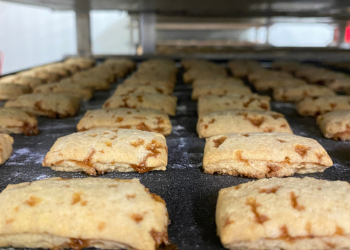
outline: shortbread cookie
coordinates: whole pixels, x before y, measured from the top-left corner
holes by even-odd
[[[266,96],[262,96],[254,94],[248,95],[244,95],[230,94],[222,97],[209,95],[199,98],[198,103],[198,116],[200,117],[206,114],[213,112],[220,111],[241,109],[258,110],[266,110],[264,111],[270,110],[270,97]]]
[[[175,85],[172,81],[155,79],[156,80],[148,79],[142,78],[144,79],[127,78],[123,83],[123,85],[130,85],[134,87],[137,86],[145,85],[146,86],[153,86],[159,88],[166,89],[166,91],[172,93],[173,90]],[[165,91],[164,92],[165,94]]]
[[[10,84],[0,84],[0,100],[8,100],[13,99],[21,95],[26,94],[31,92],[31,88],[27,86],[22,85]]]
[[[249,74],[256,71],[264,70],[264,69],[257,61],[243,60],[237,60],[233,61],[228,62],[228,66],[231,72],[235,77],[242,78],[246,77]]]
[[[33,91],[33,93],[60,93],[68,95],[71,95],[80,99],[89,100],[93,97],[93,92],[92,88],[86,87],[83,85],[68,83],[63,83],[65,82],[61,83],[51,83],[43,85],[36,87]]]
[[[55,82],[56,82],[61,78],[58,74],[49,72],[45,71],[47,70],[39,69],[34,69],[36,68],[24,71],[23,71],[17,74],[18,75],[22,77],[37,78],[41,79],[44,83]]]
[[[207,95],[222,95],[224,96],[228,94],[250,94],[252,93],[249,87],[245,86],[243,86],[240,84],[226,84],[222,85],[216,84],[213,84],[209,85],[205,85],[194,87],[192,93],[192,97],[191,95],[192,100],[197,100],[201,97]]]
[[[229,249],[256,249],[263,250],[274,249],[303,250],[350,249],[349,233],[350,229],[348,222],[350,218],[349,203],[350,186],[348,182],[320,180],[306,177],[302,179],[289,177],[290,178],[275,178],[259,180],[220,190],[216,210],[216,217],[217,231],[223,245]]]
[[[227,74],[225,70],[212,71],[210,70],[195,70],[193,69],[188,71],[183,74],[183,79],[186,84],[190,84],[197,80],[204,79],[216,80],[223,79],[227,78]]]
[[[12,154],[13,148],[12,146],[14,142],[13,138],[7,134],[1,134],[0,132],[0,165],[1,165],[10,158],[11,154]]]
[[[218,135],[229,133],[238,133],[261,132],[278,132],[293,133],[287,121],[282,114],[276,112],[268,111],[242,110],[229,110],[227,111],[222,111],[214,112],[204,115],[198,120],[197,127],[197,132],[200,138],[205,138],[213,136]]]
[[[274,61],[272,64],[272,68],[278,70],[284,71],[289,73],[293,73],[297,71],[298,69],[302,67],[302,64],[298,63],[299,62],[285,61]]]
[[[240,175],[254,178],[277,177],[289,176],[295,173],[307,173],[322,172],[327,168],[333,165],[332,161],[325,150],[316,140],[286,133],[271,132],[273,133],[267,133],[225,134],[211,137],[206,139],[203,162],[203,166],[206,173],[217,173],[233,175]]]
[[[278,101],[295,102],[300,100],[303,98],[307,97],[328,96],[334,96],[335,92],[327,87],[314,85],[301,85],[299,86],[291,86],[275,88],[274,91],[273,96],[274,94],[274,99]]]
[[[103,108],[118,108],[122,107],[129,108],[148,108],[160,110],[165,112],[171,115],[176,115],[176,106],[177,98],[173,96],[159,94],[143,93],[145,94],[133,93],[135,94],[121,95],[115,95],[111,97],[104,103]]]
[[[39,133],[38,128],[38,123],[36,118],[27,114],[27,113],[21,110],[13,108],[0,108],[0,133],[13,134],[18,134],[23,133],[28,136],[31,135],[36,135]]]
[[[284,87],[296,87],[301,85],[305,85],[307,83],[303,80],[299,79],[266,79],[268,80],[261,79],[263,80],[258,80],[254,83],[254,87],[255,87],[257,91],[261,91],[274,90],[275,88]]]
[[[1,77],[0,80],[0,84],[7,84],[12,83],[14,84],[27,86],[33,89],[34,88],[43,84],[45,82],[38,78],[27,77],[16,75],[11,75],[9,76]]]
[[[350,140],[350,110],[339,110],[341,111],[336,111],[327,113],[319,116],[317,118],[317,123],[319,126],[323,134],[326,138],[331,138],[335,140]]]
[[[333,90],[337,92],[347,92],[347,95],[350,91],[350,78],[346,78],[342,79],[338,79],[331,82],[327,83],[327,87],[328,87]]]
[[[252,73],[248,75],[248,78],[251,83],[255,83],[256,81],[263,80],[270,80],[287,79],[293,79],[293,76],[290,74],[286,72],[277,71],[265,70],[261,70]]]
[[[100,79],[85,77],[80,78],[76,77],[77,78],[67,78],[62,80],[57,83],[62,84],[74,84],[82,86],[84,88],[90,88],[96,91],[101,90],[109,90],[110,88],[110,83],[108,80]]]
[[[318,116],[318,115],[333,111],[342,110],[350,110],[350,96],[322,96],[318,97],[308,97],[303,99],[297,103],[296,107],[298,114],[302,115],[303,116]]]
[[[90,58],[70,58],[65,61],[64,64],[69,65],[75,65],[79,67],[81,69],[87,69],[93,67],[95,64],[95,60],[94,60]]]
[[[79,99],[72,96],[59,93],[36,93],[34,94],[30,94],[22,95],[15,99],[5,103],[5,107],[17,108],[25,111],[32,115],[47,116],[53,118],[65,118],[75,116],[78,112],[80,107],[79,103]]]
[[[151,109],[145,109],[117,108],[115,109],[104,109],[90,110],[86,112],[84,116],[79,122],[77,126],[77,131],[84,131],[93,129],[98,128],[113,128],[136,129],[146,131],[155,132],[160,133],[164,135],[168,135],[171,133],[172,127],[169,117],[166,113],[159,110]]]
[[[167,95],[172,94],[172,90],[169,88],[165,88],[154,86],[140,85],[142,86],[132,85],[127,85],[121,84],[120,86],[119,84],[114,94],[115,95],[121,95],[135,93],[156,93],[165,94]]]
[[[209,79],[200,79],[193,82],[192,86],[195,88],[199,86],[210,85],[227,85],[225,84],[232,85],[240,85],[244,86],[244,82],[240,79],[230,77],[232,78],[216,79],[211,80]]]
[[[103,249],[133,249],[156,250],[160,244],[168,244],[167,228],[169,221],[166,205],[162,198],[155,194],[150,193],[137,179],[130,180],[102,178],[81,178],[73,179],[52,178],[42,180],[9,185],[0,195],[0,211],[3,215],[0,220],[0,247],[54,249],[80,249],[93,247]]]
[[[110,172],[114,171],[119,172],[129,172],[136,171],[140,173],[156,170],[166,170],[168,152],[165,137],[158,133],[129,129],[95,129],[87,131],[75,133],[58,139],[46,155],[42,165],[46,167],[50,167],[54,170],[59,171],[67,171],[71,172],[82,171],[94,176],[98,173]]]

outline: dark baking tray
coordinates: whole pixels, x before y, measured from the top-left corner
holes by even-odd
[[[173,129],[172,134],[166,138],[169,151],[169,157],[167,170],[150,172],[142,174],[136,173],[108,173],[98,176],[104,178],[137,178],[153,192],[161,196],[166,202],[171,222],[169,226],[169,239],[181,249],[207,249],[214,250],[223,249],[219,239],[216,234],[215,215],[215,208],[219,189],[236,185],[254,180],[247,178],[205,174],[202,169],[202,160],[205,143],[205,139],[199,139],[196,132],[197,115],[196,111],[197,103],[191,100],[191,87],[182,82],[182,73],[180,69],[174,95],[178,97],[177,115],[171,118]],[[96,92],[92,100],[88,102],[82,102],[80,113],[77,117],[65,119],[51,119],[39,117],[39,128],[41,132],[38,136],[13,135],[15,140],[13,155],[4,165],[0,166],[0,189],[2,190],[9,184],[33,181],[52,177],[73,178],[87,178],[87,174],[79,173],[59,172],[40,166],[43,159],[57,138],[76,132],[75,126],[87,110],[101,108],[102,104],[114,91],[115,84],[110,91]],[[285,115],[295,134],[316,139],[327,151],[334,162],[334,166],[321,173],[294,176],[298,177],[308,176],[320,179],[350,181],[350,142],[339,142],[323,138],[314,118],[297,116],[294,104],[272,102],[272,109]]]

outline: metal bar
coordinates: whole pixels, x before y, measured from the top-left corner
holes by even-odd
[[[91,56],[92,52],[91,48],[91,44],[90,23],[90,16],[89,12],[80,12],[76,11],[76,26],[77,46],[77,50],[79,55],[82,56]]]
[[[153,54],[155,51],[156,45],[155,47],[156,41],[156,28],[155,30],[156,17],[154,13],[142,13],[144,14],[140,14],[140,43],[142,47],[143,54]]]

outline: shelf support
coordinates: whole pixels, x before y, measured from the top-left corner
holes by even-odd
[[[143,13],[141,14],[140,15],[140,42],[142,49],[142,53],[147,55],[148,54],[154,54],[156,49],[156,28],[155,30],[156,17],[154,13]]]
[[[88,57],[92,55],[91,42],[90,20],[90,11],[89,13],[90,5],[90,1],[78,0],[76,0],[75,3],[76,26],[77,50],[80,57],[81,56]]]

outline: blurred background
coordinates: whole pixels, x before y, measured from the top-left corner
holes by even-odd
[[[83,10],[76,7],[79,0],[63,0],[59,1],[49,0],[17,0],[13,1],[0,1],[0,43],[1,73],[5,74],[38,65],[60,60],[66,56],[79,54],[108,55],[127,55],[154,54],[177,55],[226,54],[240,52],[247,50],[264,51],[271,49],[296,48],[307,48],[323,48],[327,50],[350,49],[350,26],[349,19],[350,3],[346,0],[308,0],[278,1],[266,0],[234,1],[220,0],[216,5],[211,1],[202,1],[206,4],[199,5],[199,1],[193,1],[189,4],[182,0],[175,3],[164,1],[132,1],[120,0],[84,1],[90,4],[88,9],[89,17],[89,36],[91,40],[91,48],[83,51],[78,51],[77,30],[78,20],[76,12]]]

